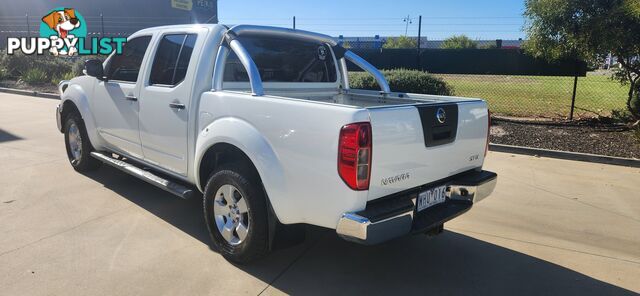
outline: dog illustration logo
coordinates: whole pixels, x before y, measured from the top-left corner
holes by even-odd
[[[72,8],[56,8],[43,17],[40,29],[41,37],[47,37],[52,40],[61,39],[71,40],[79,37],[86,38],[86,29],[84,25],[84,20],[81,15]],[[50,52],[54,55],[66,55],[71,56],[75,55],[79,52],[75,46],[70,46],[60,49],[56,47],[51,47]]]
[[[57,56],[94,55],[98,55],[122,54],[123,46],[127,41],[127,37],[104,37],[101,33],[100,37],[87,37],[88,26],[83,16],[76,10],[72,8],[59,7],[49,11],[41,20],[39,31],[40,37],[7,37],[6,55],[13,55],[17,50],[26,55],[38,55],[49,54]]]

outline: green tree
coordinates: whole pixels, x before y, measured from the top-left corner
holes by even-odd
[[[526,9],[524,14],[527,19],[525,27],[528,37],[524,46],[525,50],[535,56],[555,60],[566,57],[583,59],[589,63],[600,63],[609,52],[617,59],[621,66],[612,77],[629,86],[627,108],[636,119],[640,119],[640,104],[638,100],[640,69],[640,0],[525,0]]]
[[[477,48],[477,43],[465,35],[455,35],[446,39],[445,39],[441,46],[442,49],[473,49]]]
[[[405,36],[399,36],[401,37],[393,38],[388,38],[384,44],[383,43],[383,48],[415,48],[417,47],[417,43],[415,39]]]

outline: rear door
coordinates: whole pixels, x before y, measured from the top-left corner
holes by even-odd
[[[369,200],[374,199],[439,180],[472,169],[481,167],[483,163],[488,124],[488,115],[486,103],[480,100],[430,103],[393,107],[369,108],[372,130],[372,167],[369,194]]]
[[[139,123],[138,119],[139,109],[138,99],[140,74],[151,36],[141,36],[130,39],[124,46],[121,54],[112,56],[105,65],[105,71],[108,81],[97,81],[94,88],[94,94],[92,102],[99,133],[108,144],[114,149],[128,154],[135,157],[142,158],[142,152],[139,134]]]
[[[187,175],[188,131],[189,110],[191,106],[192,79],[185,79],[189,69],[194,67],[197,61],[193,61],[192,56],[194,48],[198,35],[194,33],[167,33],[161,36],[153,58],[149,76],[140,93],[140,135],[142,147],[146,161],[182,175]]]

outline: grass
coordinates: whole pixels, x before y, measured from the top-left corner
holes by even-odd
[[[487,100],[493,113],[511,116],[540,117],[567,117],[570,111],[574,77],[523,76],[489,75],[439,74],[433,75],[442,78],[453,87],[455,94],[459,96],[482,98]],[[625,109],[625,105],[628,89],[617,82],[612,80],[606,75],[588,75],[584,77],[579,77],[577,86],[575,116],[581,117],[610,116],[612,110]]]

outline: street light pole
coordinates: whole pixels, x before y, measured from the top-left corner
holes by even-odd
[[[406,15],[408,16],[402,20],[406,23],[405,28],[405,36],[407,36],[408,32],[408,28],[409,24],[412,24],[412,19],[411,21],[410,15]]]

